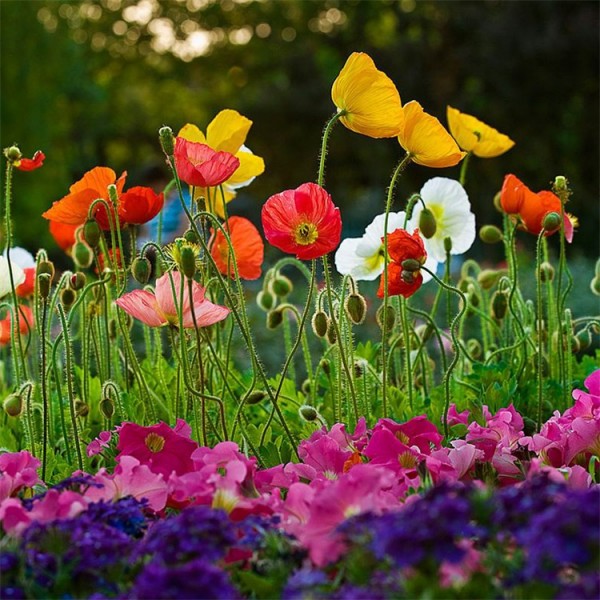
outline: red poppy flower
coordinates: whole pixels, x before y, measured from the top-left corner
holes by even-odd
[[[49,231],[60,248],[66,252],[69,253],[76,240],[75,233],[80,226],[61,223],[57,221],[50,221],[49,226]]]
[[[22,171],[31,171],[41,167],[45,159],[45,154],[40,151],[36,151],[31,159],[27,158],[22,158],[14,162],[13,163],[14,167]]]
[[[18,297],[25,298],[30,296],[34,293],[35,285],[36,267],[30,267],[22,269],[25,275],[25,281],[18,286],[15,291]]]
[[[261,275],[261,268],[264,257],[264,246],[261,236],[257,229],[247,218],[232,216],[225,222],[224,227],[228,233],[232,244],[239,276],[242,279],[251,280],[258,279]],[[211,254],[220,273],[234,277],[235,271],[230,254],[230,248],[223,233],[220,229],[215,233],[211,228],[212,239]]]
[[[216,151],[206,144],[191,142],[181,137],[176,137],[174,156],[176,170],[181,180],[190,185],[202,187],[215,187],[228,180],[239,167],[241,161],[233,155],[224,151]]]
[[[423,283],[423,277],[419,268],[409,271],[402,266],[403,262],[410,259],[415,261],[422,266],[426,261],[427,255],[423,241],[417,228],[412,234],[403,229],[398,229],[388,235],[388,252],[390,259],[387,278],[388,290],[388,296],[401,295],[407,298],[414,294]],[[379,298],[384,298],[384,276],[382,275],[379,288],[377,294]]]
[[[274,246],[303,260],[318,258],[332,251],[339,245],[342,225],[339,210],[333,203],[330,195],[321,187],[313,183],[306,183],[293,190],[287,190],[268,198],[262,209],[262,222],[266,239]]]
[[[33,328],[34,318],[32,310],[28,306],[20,305],[19,308],[19,330],[22,335],[26,334]],[[9,312],[6,317],[0,320],[0,345],[4,345],[10,343],[11,339],[11,334],[12,312]]]
[[[164,202],[164,193],[157,194],[149,187],[136,186],[128,190],[120,195],[118,203],[118,212],[121,225],[127,224],[132,225],[140,225],[146,223],[156,216],[162,209]]]

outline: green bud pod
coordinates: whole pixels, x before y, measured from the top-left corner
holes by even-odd
[[[99,409],[102,415],[107,419],[111,419],[115,412],[114,408],[114,404],[111,399],[107,396],[103,397],[99,404]]]
[[[22,154],[19,148],[15,145],[9,147],[4,149],[4,154],[7,159],[11,162],[16,162],[22,158]]]
[[[477,308],[480,304],[480,299],[477,290],[476,286],[469,284],[467,291],[467,298],[468,302],[471,306]]]
[[[268,329],[274,330],[282,324],[283,320],[283,313],[280,309],[275,309],[267,312],[267,320],[266,324]]]
[[[82,233],[83,239],[91,248],[96,248],[100,240],[101,234],[101,229],[97,222],[93,219],[88,219],[84,224]]]
[[[278,297],[283,298],[289,295],[293,289],[293,285],[291,280],[287,277],[283,275],[279,274],[272,280],[270,286],[273,293]]]
[[[539,276],[541,282],[549,282],[553,281],[555,272],[554,267],[550,263],[545,261],[540,265]]]
[[[566,191],[568,188],[568,181],[566,177],[560,175],[555,177],[554,185],[553,186],[556,192],[557,191]]]
[[[267,393],[262,390],[254,390],[247,396],[245,402],[250,405],[254,405],[259,403],[267,397]]]
[[[477,276],[477,281],[483,290],[488,290],[493,288],[501,277],[506,275],[507,273],[506,269],[497,270],[487,269],[483,269]]]
[[[501,242],[503,239],[503,234],[501,230],[497,227],[493,225],[485,225],[480,228],[479,235],[480,239],[487,244],[495,244]]]
[[[53,279],[55,272],[54,264],[50,261],[42,260],[38,263],[36,271],[36,275],[46,274],[50,276],[50,281]]]
[[[328,325],[329,319],[327,315],[324,311],[320,310],[313,315],[311,322],[312,328],[316,336],[322,338],[326,336],[327,332]]]
[[[592,280],[590,284],[590,288],[593,294],[597,296],[600,296],[600,277],[596,276]]]
[[[446,253],[450,253],[452,249],[452,239],[449,237],[445,237],[443,242],[444,244],[444,249]]]
[[[86,275],[81,272],[75,272],[70,278],[70,287],[76,291],[80,290],[85,286],[86,282]]]
[[[390,305],[388,305],[386,313],[387,327],[388,331],[392,329],[394,325],[396,320],[395,309]],[[383,329],[384,309],[383,303],[376,311],[376,321],[381,330]]]
[[[367,311],[367,305],[366,301],[362,295],[355,293],[348,295],[344,303],[345,311],[351,321],[357,325],[361,324],[365,319]]]
[[[43,273],[38,276],[38,293],[41,299],[46,299],[49,297],[51,288],[51,275],[47,273]]]
[[[495,319],[500,320],[505,318],[508,307],[508,297],[506,293],[502,291],[497,291],[492,295],[491,305],[491,309],[492,315]]]
[[[111,203],[116,207],[118,203],[118,190],[115,184],[109,184],[107,187],[108,196]]]
[[[410,284],[414,283],[415,277],[415,275],[413,271],[403,270],[400,276],[402,281],[408,284]]]
[[[327,376],[330,375],[331,371],[331,367],[330,362],[327,358],[322,358],[319,363],[319,365],[322,370]]]
[[[335,327],[332,319],[329,319],[326,333],[327,341],[332,345],[334,345],[337,341],[337,335]]]
[[[556,212],[550,212],[546,214],[542,222],[542,227],[543,225],[544,230],[551,232],[555,231],[559,228],[561,223],[561,219],[560,215]]]
[[[112,318],[108,320],[108,334],[110,339],[112,340],[116,339],[118,330],[118,324],[116,319]]]
[[[187,245],[183,245],[180,250],[180,263],[181,269],[185,276],[191,279],[194,277],[196,270],[196,254],[193,248]]]
[[[493,199],[493,204],[496,210],[500,213],[504,213],[501,202],[501,191],[500,191],[495,194],[495,195]]]
[[[183,237],[186,241],[193,244],[197,244],[199,243],[199,239],[197,234],[196,231],[190,228],[191,229],[188,229],[184,232]]]
[[[137,282],[143,285],[149,281],[151,272],[151,264],[149,260],[144,256],[140,256],[135,258],[132,263],[131,267],[131,271],[134,278]]]
[[[7,415],[14,417],[18,417],[22,413],[23,405],[23,401],[20,395],[16,393],[12,393],[5,398],[3,402],[3,408]]]
[[[432,238],[435,234],[437,230],[437,226],[436,219],[433,213],[430,209],[424,208],[421,212],[419,218],[419,222],[418,227],[420,232],[424,238],[428,239]]]
[[[256,300],[259,307],[263,310],[267,312],[273,308],[275,304],[275,298],[271,292],[267,290],[263,290],[258,292]]]
[[[415,259],[411,258],[404,260],[401,264],[403,271],[410,272],[418,272],[422,265],[419,261]]]
[[[586,351],[591,345],[592,341],[592,337],[589,329],[586,327],[578,332],[576,335],[578,342],[580,351]]]
[[[467,349],[470,355],[475,359],[479,359],[482,355],[483,350],[481,343],[476,338],[472,338],[467,341]]]
[[[84,269],[91,266],[93,259],[93,252],[90,246],[86,243],[82,241],[77,241],[74,245],[72,251],[72,256],[76,266]]]
[[[302,405],[299,409],[299,413],[302,418],[306,421],[311,422],[316,420],[318,416],[317,410],[313,407],[309,405]]]
[[[175,139],[173,132],[171,128],[167,126],[164,126],[159,129],[159,139],[161,147],[164,153],[169,157],[173,156],[174,152]]]
[[[64,308],[68,309],[72,306],[76,299],[76,294],[74,290],[69,287],[66,287],[61,291],[60,296],[60,301]]]
[[[88,405],[80,399],[76,399],[74,403],[75,415],[83,418],[88,416],[90,410]]]
[[[311,383],[310,379],[305,379],[301,385],[301,389],[302,393],[306,396],[310,395],[311,389]]]

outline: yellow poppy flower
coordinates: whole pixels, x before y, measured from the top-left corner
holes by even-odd
[[[357,133],[376,138],[396,137],[402,128],[403,116],[400,96],[394,84],[389,77],[377,69],[373,61],[367,54],[354,52],[349,58],[333,84],[331,94],[332,99],[339,112],[343,113],[340,120],[347,128]]]
[[[226,109],[218,113],[207,127],[206,136],[196,125],[187,124],[179,131],[178,136],[190,141],[206,144],[216,151],[225,151],[237,157],[241,165],[223,185],[223,194],[219,191],[212,195],[212,211],[224,218],[224,211],[223,202],[228,203],[235,197],[237,189],[250,184],[253,179],[264,172],[264,160],[260,157],[253,154],[244,144],[253,121],[251,121],[234,110]],[[208,197],[207,189],[202,188],[195,188],[195,198]]]
[[[470,115],[462,113],[456,109],[449,106],[447,108],[447,119],[450,131],[460,147],[464,150],[472,152],[476,156],[484,158],[494,158],[506,152],[514,146],[514,141],[510,139],[507,135],[501,133],[474,117]]]
[[[412,101],[404,105],[404,127],[398,138],[400,144],[410,155],[413,162],[425,166],[436,168],[442,168],[456,165],[467,154],[460,150],[455,141],[438,119],[426,113],[418,102]]]

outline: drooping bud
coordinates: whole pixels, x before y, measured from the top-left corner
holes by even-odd
[[[266,290],[261,290],[263,291],[258,292],[256,300],[259,307],[263,310],[267,312],[272,309],[275,304],[275,299],[273,295],[270,291]]]
[[[47,273],[43,273],[38,276],[38,293],[41,299],[46,299],[49,297],[51,288],[51,275]]]
[[[93,259],[93,252],[90,246],[86,243],[82,241],[77,241],[74,245],[72,251],[72,255],[75,265],[80,268],[85,269],[91,266]]]
[[[444,249],[446,253],[450,253],[452,249],[452,239],[449,237],[445,237],[444,240]]]
[[[3,408],[7,415],[14,417],[18,417],[22,413],[23,405],[23,401],[21,395],[16,393],[11,393],[4,399],[3,404]]]
[[[74,290],[69,287],[65,287],[60,294],[60,301],[64,308],[68,310],[72,306],[76,299],[76,294]]]
[[[590,288],[593,294],[597,296],[600,296],[600,278],[598,277],[594,277],[591,282],[590,284]]]
[[[89,413],[90,409],[88,404],[81,400],[77,398],[74,403],[74,407],[76,416],[83,417],[87,417]]]
[[[9,147],[4,149],[4,155],[11,163],[19,160],[22,158],[22,154],[19,148],[15,145]]]
[[[480,228],[479,235],[480,239],[487,244],[495,244],[501,242],[503,239],[503,234],[501,230],[497,227],[493,225],[485,225]]]
[[[329,360],[325,358],[322,358],[319,363],[320,368],[321,368],[325,375],[330,375],[331,371],[331,365]]]
[[[99,405],[99,409],[102,415],[107,419],[111,419],[115,412],[114,408],[114,404],[110,397],[106,396],[101,399]]]
[[[37,266],[36,275],[47,274],[50,276],[50,281],[53,279],[55,272],[54,264],[50,261],[45,260],[41,260]]]
[[[437,229],[437,225],[435,217],[432,211],[428,208],[424,208],[421,212],[419,219],[419,223],[418,227],[420,232],[424,238],[428,239],[432,238],[435,234]]]
[[[480,298],[477,292],[477,287],[472,284],[468,286],[467,293],[467,299],[469,304],[473,307],[478,307],[480,303]]]
[[[394,308],[390,305],[387,306],[387,311],[384,310],[384,305],[382,304],[376,312],[376,321],[381,330],[384,328],[383,323],[384,316],[384,312],[385,312],[386,318],[387,323],[386,323],[388,331],[392,329],[394,325],[396,318],[395,312]]]
[[[324,311],[320,310],[313,315],[311,322],[312,327],[313,331],[317,337],[323,338],[327,333],[329,319],[327,315]]]
[[[194,250],[191,246],[187,245],[182,245],[180,252],[180,265],[181,269],[185,276],[191,279],[194,277],[196,270],[196,255]]]
[[[183,235],[183,238],[190,243],[194,244],[198,244],[199,243],[199,239],[197,234],[196,231],[190,228],[185,231]]]
[[[587,327],[578,332],[576,335],[578,342],[580,350],[583,351],[587,350],[591,346],[592,340],[591,333]]]
[[[502,207],[501,200],[501,191],[500,191],[495,194],[495,195],[493,199],[493,204],[495,208],[499,213],[503,213],[504,212]]]
[[[418,260],[411,258],[404,260],[401,264],[403,272],[411,272],[411,273],[419,271],[422,265]]]
[[[357,325],[361,324],[365,319],[367,311],[367,305],[366,301],[362,295],[355,293],[347,295],[344,305],[346,313],[352,322]]]
[[[507,274],[507,270],[503,269],[497,270],[487,269],[483,269],[477,276],[477,281],[482,289],[486,290],[490,289],[496,285],[499,279]]]
[[[482,346],[480,342],[476,338],[472,338],[467,341],[467,349],[470,355],[475,359],[479,359],[482,354]]]
[[[96,248],[100,240],[101,234],[101,229],[96,220],[92,219],[88,219],[85,223],[83,227],[82,234],[83,240],[92,248]]]
[[[301,385],[301,389],[302,393],[306,396],[310,395],[311,389],[311,383],[310,379],[305,379]]]
[[[81,272],[77,272],[72,274],[70,278],[70,285],[73,290],[77,291],[82,290],[86,283],[86,275]]]
[[[281,325],[283,321],[283,313],[280,309],[275,309],[267,312],[267,323],[266,321],[267,328],[272,330],[275,329]]]
[[[491,305],[491,309],[492,315],[495,319],[500,320],[505,318],[508,307],[508,297],[505,291],[497,291],[492,295]]]
[[[306,421],[311,422],[316,420],[318,416],[318,412],[313,406],[307,405],[302,405],[299,409],[299,413],[302,418]]]
[[[246,403],[250,405],[254,405],[259,403],[267,397],[267,393],[262,390],[253,390],[246,398]]]
[[[171,128],[167,126],[164,126],[159,129],[159,139],[161,147],[164,153],[169,157],[173,156],[174,152],[175,139],[173,132]]]
[[[541,283],[542,282],[549,282],[553,281],[555,272],[554,268],[550,262],[544,261],[540,266],[539,273]]]
[[[290,294],[293,289],[293,285],[291,280],[287,277],[283,275],[279,274],[271,281],[271,289],[274,294],[280,298],[284,298]]]
[[[151,272],[151,264],[149,260],[144,256],[139,256],[134,259],[131,266],[131,271],[134,278],[137,282],[143,285],[149,281]]]
[[[333,320],[329,319],[326,333],[327,341],[332,345],[334,345],[337,341],[337,335]]]
[[[561,219],[560,215],[556,212],[549,212],[543,219],[542,223],[544,230],[551,232],[559,228],[561,223]]]

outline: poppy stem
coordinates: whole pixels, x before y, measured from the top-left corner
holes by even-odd
[[[319,158],[319,168],[317,178],[317,184],[323,188],[324,183],[326,158],[328,149],[328,143],[329,137],[334,126],[337,122],[345,113],[345,111],[341,111],[334,113],[325,126],[323,132],[322,137],[321,148]]]
[[[537,326],[537,389],[538,395],[537,418],[537,430],[540,431],[542,423],[543,385],[543,328],[544,324],[543,317],[543,308],[541,272],[541,246],[546,232],[543,228],[537,238],[536,251],[536,280]],[[562,344],[562,340],[559,335],[559,349]],[[559,321],[559,329],[561,328]]]

